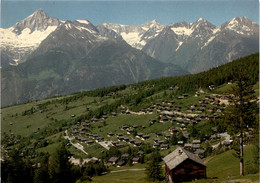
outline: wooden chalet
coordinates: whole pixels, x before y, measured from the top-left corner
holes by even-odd
[[[197,179],[201,179],[206,178],[206,167],[201,159],[196,155],[180,147],[177,148],[177,149],[162,159],[165,163],[165,182],[167,183],[180,182],[191,181]]]
[[[110,164],[116,164],[119,158],[117,157],[112,157],[108,160],[108,164],[112,165]]]
[[[135,157],[132,159],[132,163],[135,164],[139,163],[140,159],[139,157]]]

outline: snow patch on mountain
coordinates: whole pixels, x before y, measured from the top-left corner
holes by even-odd
[[[132,46],[138,49],[141,49],[146,43],[143,39],[141,42],[141,38],[140,33],[136,32],[131,32],[127,33],[123,32],[120,34],[127,43]]]
[[[91,23],[87,20],[75,20],[78,22],[83,24],[87,24],[87,25]]]
[[[21,33],[19,35],[14,32],[13,31],[14,28],[12,27],[8,29],[0,29],[1,35],[0,33],[1,43],[1,49],[5,50],[6,49],[13,51],[13,56],[12,56],[15,62],[19,62],[21,57],[26,52],[35,50],[44,39],[52,32],[56,30],[58,26],[49,26],[46,30],[42,31],[38,30],[31,32],[31,29],[27,28],[23,29]]]
[[[188,28],[184,27],[172,27],[171,30],[175,32],[175,34],[183,36],[183,35],[188,36],[190,36],[192,34],[193,30],[193,29]]]
[[[178,50],[183,43],[183,42],[180,41],[178,47],[174,50],[177,51]]]

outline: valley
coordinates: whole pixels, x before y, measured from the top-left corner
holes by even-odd
[[[144,170],[147,166],[151,153],[158,150],[162,158],[180,146],[196,154],[203,159],[207,167],[207,179],[201,182],[214,181],[230,181],[238,179],[239,173],[239,161],[232,154],[232,149],[237,140],[236,134],[227,130],[223,122],[223,117],[229,105],[230,88],[236,85],[236,76],[240,68],[244,68],[244,72],[248,74],[257,96],[259,95],[259,84],[258,80],[259,70],[259,54],[254,54],[247,57],[241,58],[230,63],[198,74],[150,80],[128,85],[122,85],[75,93],[68,96],[59,96],[2,108],[1,139],[1,154],[2,160],[11,156],[16,149],[22,159],[28,159],[35,164],[39,163],[44,153],[48,153],[52,158],[57,148],[64,143],[69,152],[70,162],[80,166],[85,162],[96,164],[97,162],[104,163],[108,170],[100,171],[106,175],[90,176],[95,182],[101,182],[105,180],[116,182],[146,182]],[[257,138],[258,129],[250,128],[245,137],[245,158],[247,179],[255,183],[259,174],[255,174],[250,167],[254,167],[254,142]],[[137,169],[136,172],[128,169]]]

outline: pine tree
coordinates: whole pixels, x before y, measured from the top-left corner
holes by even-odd
[[[231,104],[226,111],[225,116],[226,121],[228,130],[239,134],[239,148],[235,148],[236,153],[238,158],[240,159],[240,176],[244,176],[244,157],[243,159],[244,154],[243,149],[244,139],[244,135],[246,131],[250,128],[254,127],[258,122],[255,116],[256,113],[258,112],[257,109],[256,99],[254,95],[253,86],[251,80],[246,75],[246,74],[241,71],[238,75],[237,79],[236,86],[232,88],[232,92],[233,96],[230,97],[230,100]]]
[[[157,151],[156,151],[152,153],[150,159],[146,168],[146,172],[148,180],[150,180],[154,182],[157,181],[159,181],[161,177],[162,171],[160,163],[161,159],[161,156],[159,152]]]

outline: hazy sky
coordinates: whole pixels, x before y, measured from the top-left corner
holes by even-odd
[[[149,0],[143,1],[139,0],[110,1],[106,0],[100,1],[47,1],[42,1],[38,0],[30,1],[21,1],[1,0],[1,27],[6,28],[10,27],[28,16],[38,9],[43,9],[49,16],[57,18],[61,20],[66,20],[87,19],[95,25],[105,22],[113,23],[126,24],[126,25],[131,24],[139,25],[151,20],[155,19],[162,24],[175,23],[183,20],[189,23],[195,21],[201,17],[218,26],[225,22],[230,20],[234,17],[238,16],[240,17],[245,16],[255,22],[259,23],[259,0],[177,0],[163,1],[165,0],[154,1]]]

